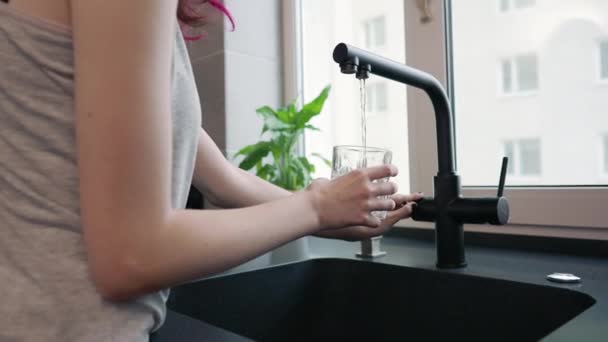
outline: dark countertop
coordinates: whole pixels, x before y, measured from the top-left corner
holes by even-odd
[[[586,257],[472,246],[466,246],[468,267],[457,270],[437,270],[441,272],[451,272],[565,288],[588,294],[597,301],[594,305],[546,337],[543,341],[608,341],[608,258]],[[389,254],[372,262],[375,262],[435,270],[435,249],[432,241],[394,237],[385,237],[382,241],[382,249]],[[355,243],[315,238],[309,238],[310,253],[309,258],[319,258],[332,257],[356,259],[355,254],[359,249],[359,243]],[[574,285],[555,284],[546,280],[545,276],[553,272],[572,273],[582,278],[582,283]],[[305,260],[273,260],[266,258],[239,267],[226,273],[231,274],[270,266],[282,263]],[[233,335],[223,341],[250,341]],[[209,334],[218,335],[214,327],[208,326]]]

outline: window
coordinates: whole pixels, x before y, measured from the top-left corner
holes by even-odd
[[[383,112],[387,111],[388,102],[387,95],[387,84],[384,82],[378,82],[376,83],[371,83],[367,84],[366,88],[367,94],[366,110],[371,113]]]
[[[359,81],[352,75],[343,75],[332,58],[333,49],[338,43],[344,42],[380,54],[397,61],[405,62],[404,2],[400,0],[385,0],[378,2],[363,0],[336,1],[332,0],[301,0],[302,36],[302,66],[303,100],[308,101],[315,97],[325,85],[332,84],[332,90],[322,114],[314,118],[312,123],[322,130],[318,132],[310,132],[306,134],[304,146],[307,154],[318,153],[330,159],[333,146],[346,144],[353,145],[361,145],[361,118]],[[400,169],[399,175],[395,180],[402,191],[409,191],[409,161],[407,144],[408,138],[406,91],[403,85],[372,75],[366,81],[367,105],[367,145],[376,147],[389,148],[393,153],[393,161]],[[316,177],[329,177],[330,169],[321,162],[315,161]],[[400,109],[393,112],[389,108]],[[383,115],[373,115],[382,111]]]
[[[490,195],[493,191],[483,187],[496,187],[502,154],[511,157],[506,192],[513,203],[520,207],[513,208],[511,222],[522,225],[575,227],[588,229],[608,239],[608,230],[598,231],[608,223],[608,214],[599,208],[595,203],[608,203],[608,191],[605,174],[597,171],[606,168],[606,150],[599,152],[597,137],[608,131],[605,101],[608,97],[608,87],[594,87],[594,74],[604,77],[608,68],[606,39],[598,42],[596,37],[606,37],[606,32],[597,22],[608,22],[605,0],[577,1],[553,0],[550,5],[536,4],[541,10],[506,20],[497,20],[498,15],[485,0],[473,0],[465,4],[459,1],[450,1],[452,61],[451,68],[454,93],[457,163],[465,195]],[[503,94],[515,95],[542,89],[538,96],[517,98],[507,101],[495,96],[496,85]],[[577,219],[558,214],[565,205],[576,214]],[[503,5],[510,10],[525,4],[506,1]],[[601,13],[598,20],[585,13]],[[535,137],[535,139],[516,139],[504,137]],[[600,62],[594,64],[592,56],[598,55]],[[497,80],[487,75],[495,75],[497,70],[500,76]],[[551,23],[551,30],[544,26],[538,23]]]
[[[369,20],[365,20],[363,23],[364,32],[365,40],[365,47],[369,49],[373,48],[382,47],[385,45],[386,37],[386,29],[385,16],[379,16]]]
[[[535,0],[499,0],[499,10],[502,12],[507,12],[514,9],[519,9],[531,7],[535,6],[536,2]]]
[[[524,93],[534,91],[538,89],[538,67],[537,56],[534,54],[527,54],[525,55],[520,55],[513,58],[502,60],[500,70],[502,93],[505,94]]]
[[[600,79],[603,80],[608,80],[608,40],[607,40],[600,42]]]
[[[423,22],[419,2],[384,0],[368,6],[369,1],[352,0],[344,11],[345,2],[333,0],[300,0],[302,11],[303,42],[301,79],[304,98],[309,100],[328,82],[334,86],[324,113],[314,119],[323,131],[306,136],[306,153],[319,152],[328,157],[332,145],[359,142],[358,85],[355,80],[338,72],[330,57],[336,43],[344,41],[428,72],[438,78],[450,92],[455,118],[457,166],[465,196],[495,196],[502,155],[511,157],[505,193],[512,204],[510,225],[499,229],[506,233],[608,239],[608,211],[604,210],[608,198],[607,177],[597,169],[608,169],[608,147],[604,133],[608,131],[605,101],[608,97],[608,87],[594,87],[592,75],[606,76],[608,68],[606,45],[595,40],[607,34],[598,23],[608,22],[608,13],[605,0],[572,1],[554,0],[546,2],[505,0],[435,1],[428,3],[433,20]],[[424,92],[387,81],[387,115],[368,117],[368,142],[379,147],[384,143],[401,156],[393,158],[400,170],[400,191],[420,191],[433,195],[433,177],[437,171],[435,123],[432,106]],[[385,41],[381,51],[374,51],[372,34],[367,35],[365,21],[385,15]],[[532,7],[543,9],[497,20],[502,13]],[[543,86],[538,96],[520,97],[507,100],[496,96],[496,92],[514,95],[538,91]],[[465,230],[496,232],[496,227],[465,225]],[[402,221],[400,225],[419,227],[433,227],[420,222]],[[328,172],[318,165],[318,176],[327,176]],[[371,77],[369,84],[379,81]],[[510,137],[535,137],[525,139]]]
[[[505,141],[505,156],[509,157],[510,163],[509,162],[508,175],[529,177],[532,176],[540,176],[541,172],[541,157],[540,140],[536,139],[522,139],[524,140],[512,141]]]

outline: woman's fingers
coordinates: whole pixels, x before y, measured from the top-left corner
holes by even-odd
[[[396,183],[392,182],[379,182],[377,183],[373,183],[372,186],[372,195],[377,196],[386,196],[395,194],[398,190],[398,186]]]
[[[379,227],[381,224],[381,220],[370,213],[369,215],[368,213],[366,220],[363,224],[363,225],[368,227],[375,228]]]
[[[389,198],[394,200],[397,206],[397,208],[399,208],[406,204],[410,202],[415,202],[423,198],[424,194],[420,193],[416,193],[412,194],[394,194],[389,197]]]
[[[387,214],[387,220],[394,220],[393,224],[400,220],[410,218],[412,214],[413,210],[413,207],[416,205],[415,202],[408,202],[407,204],[403,205],[395,210],[392,211]]]
[[[373,180],[396,176],[398,173],[397,167],[391,164],[384,165],[366,168],[365,171],[370,180]]]
[[[367,209],[371,211],[389,211],[395,209],[396,205],[394,200],[390,199],[372,199],[369,201],[369,205]]]

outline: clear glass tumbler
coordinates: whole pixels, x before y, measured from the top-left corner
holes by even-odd
[[[392,160],[392,153],[390,150],[381,148],[345,145],[334,146],[333,150],[332,169],[331,179],[332,179],[348,173],[353,170],[361,168],[377,166],[385,164],[390,164]],[[386,218],[387,211],[373,211],[372,214],[380,219]],[[389,177],[377,180],[373,182],[387,182]],[[389,196],[380,196],[380,198],[386,198]]]

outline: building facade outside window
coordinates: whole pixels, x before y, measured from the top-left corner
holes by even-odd
[[[606,177],[601,174],[598,138],[608,130],[608,88],[605,84],[608,78],[608,29],[604,24],[608,19],[608,1],[596,0],[583,1],[567,0],[537,1],[533,10],[520,15],[504,16],[495,11],[496,3],[483,0],[469,0],[466,5],[459,1],[452,1],[453,70],[458,168],[464,186],[495,186],[501,155],[506,152],[504,141],[516,141],[523,137],[536,137],[542,142],[541,174],[537,177],[512,177],[507,179],[507,186],[594,186],[606,184]]]

